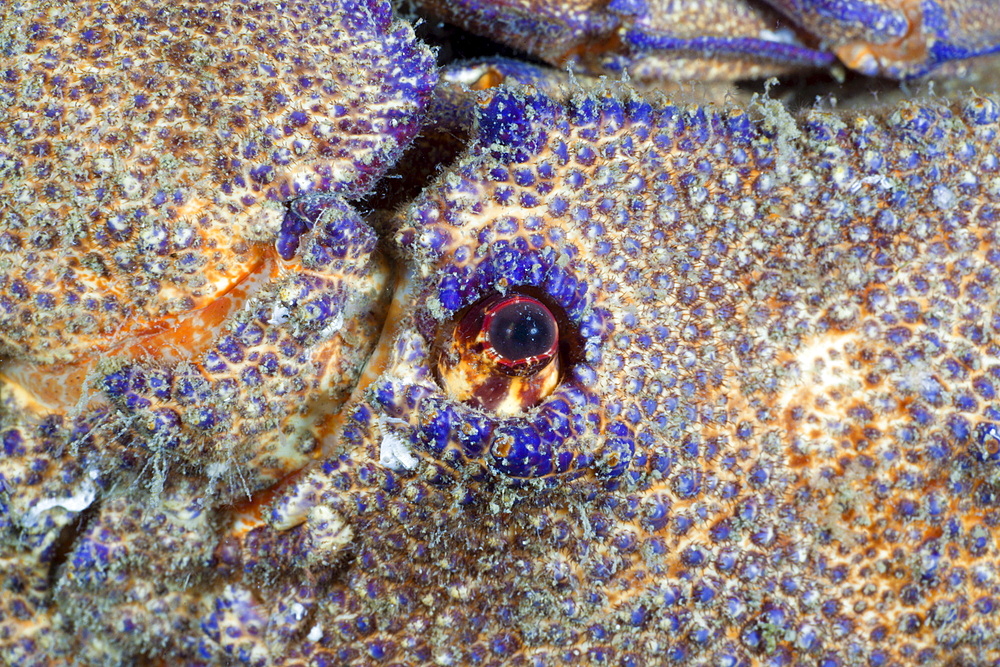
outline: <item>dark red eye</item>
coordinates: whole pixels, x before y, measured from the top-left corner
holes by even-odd
[[[534,367],[550,358],[557,352],[558,326],[555,318],[546,306],[536,299],[521,294],[502,297],[484,312],[483,324],[485,352],[495,358],[498,363],[513,370]]]
[[[559,375],[559,328],[556,317],[544,303],[533,297],[518,292],[488,297],[470,307],[455,326],[449,340],[445,341],[438,368],[443,385],[456,398],[502,414],[515,414],[540,402],[557,386]]]

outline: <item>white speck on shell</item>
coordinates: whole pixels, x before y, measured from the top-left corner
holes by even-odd
[[[268,324],[275,325],[279,325],[285,323],[288,319],[289,311],[286,307],[279,303],[275,303],[268,321]]]
[[[74,495],[63,498],[42,498],[25,514],[24,523],[27,527],[36,525],[44,513],[56,507],[61,507],[70,512],[79,512],[89,507],[96,500],[97,488],[94,482],[98,476],[97,471],[89,471],[88,475],[83,480],[80,490]]]
[[[411,451],[408,443],[394,433],[385,433],[382,438],[380,446],[380,464],[395,471],[412,470],[416,467],[418,460]]]

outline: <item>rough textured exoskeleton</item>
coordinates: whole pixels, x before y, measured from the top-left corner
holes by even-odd
[[[74,545],[74,583],[105,602],[86,605],[96,627],[105,622],[104,608],[120,604],[152,608],[177,604],[178,591],[144,588],[144,563],[168,553],[179,574],[210,552],[215,508],[273,483],[319,456],[323,425],[350,392],[377,337],[387,299],[387,268],[377,249],[377,235],[346,201],[367,193],[415,135],[435,77],[430,53],[384,2],[7,2],[0,11],[0,394],[0,661],[15,664],[76,659],[92,665],[128,661],[164,628],[145,626],[125,641],[92,640],[75,622],[70,598],[55,593],[56,571]],[[178,535],[129,548],[88,550],[68,537],[99,510],[120,520],[134,510],[118,495],[132,486],[165,516],[177,509]],[[135,571],[112,574],[124,558]],[[177,486],[199,497],[175,500]]]
[[[325,654],[346,664],[370,664],[373,654],[406,664],[636,664],[744,664],[805,661],[973,662],[1000,649],[990,618],[997,593],[995,454],[1000,374],[997,225],[1000,221],[1000,105],[994,98],[902,105],[876,113],[811,112],[794,119],[774,102],[741,111],[653,104],[619,90],[564,102],[500,88],[481,101],[471,150],[398,216],[395,243],[407,270],[364,390],[349,407],[332,458],[292,485],[237,548],[251,581],[276,581],[244,624],[227,615],[225,629],[263,655],[266,644],[247,635],[297,593],[317,639],[286,648],[295,659]],[[440,336],[469,308],[490,295],[526,291],[561,313],[560,337],[573,340],[559,388],[523,415],[495,414],[468,405],[435,376]],[[250,596],[253,586],[228,591],[218,604]]]
[[[1000,248],[1000,102],[994,93],[899,101],[871,109],[791,112],[776,100],[695,105],[509,60],[451,67],[436,86],[429,51],[378,2],[53,3],[36,0],[0,8],[0,435],[0,662],[21,665],[504,665],[975,664],[999,660],[996,523],[1000,440]],[[867,5],[850,2],[793,6],[830,44],[776,49],[822,59],[849,30],[824,12],[846,7],[853,21]],[[606,8],[640,27],[644,3],[612,1]],[[952,4],[956,17],[974,17],[983,4]]]

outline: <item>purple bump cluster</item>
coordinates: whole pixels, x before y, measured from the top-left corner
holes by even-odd
[[[66,361],[128,327],[203,306],[240,279],[257,262],[256,244],[279,225],[278,254],[289,260],[309,220],[287,216],[282,225],[275,202],[286,203],[314,191],[359,198],[391,167],[416,133],[436,77],[429,49],[416,41],[410,27],[394,19],[388,2],[328,0],[321,2],[236,4],[214,12],[201,3],[68,4],[53,14],[31,9],[0,14],[4,29],[14,35],[10,50],[10,77],[0,80],[9,129],[0,136],[7,179],[0,180],[0,196],[12,203],[0,211],[0,260],[22,267],[0,278],[0,352],[43,361]],[[39,89],[31,99],[19,95],[36,78]]]

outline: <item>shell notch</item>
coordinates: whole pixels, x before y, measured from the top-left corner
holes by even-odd
[[[438,371],[443,385],[452,397],[501,415],[512,415],[534,406],[552,393],[559,381],[559,326],[555,314],[541,301],[524,293],[510,293],[505,295],[495,294],[479,301],[466,311],[450,331],[451,337],[438,361]]]

